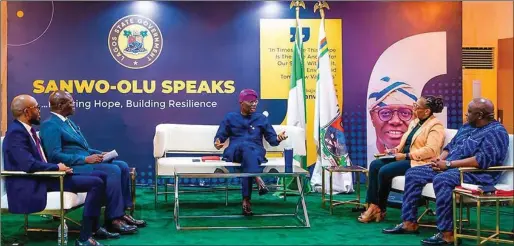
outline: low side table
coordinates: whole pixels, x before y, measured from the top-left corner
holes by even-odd
[[[330,214],[333,214],[333,208],[338,205],[351,204],[357,205],[356,209],[364,208],[364,204],[360,203],[360,175],[357,174],[365,173],[367,180],[368,176],[368,169],[364,168],[364,167],[352,165],[353,166],[344,166],[326,167],[322,167],[322,191],[321,189],[322,197],[322,207],[325,207],[327,201],[329,202],[330,206],[329,205]],[[357,176],[357,180],[356,199],[354,200],[343,201],[333,200],[333,173],[339,173],[341,172],[350,172],[358,175],[351,175],[353,176]],[[328,201],[325,197],[325,171],[329,172],[329,198]]]
[[[500,202],[514,202],[514,197],[510,196],[482,195],[468,193],[457,190],[453,190],[453,209],[454,233],[455,245],[457,245],[460,238],[476,240],[476,244],[481,245],[487,242],[514,244],[514,240],[499,239],[500,234],[514,236],[514,232],[500,230]],[[496,221],[496,226],[495,230],[486,230],[481,227],[481,210],[484,204],[485,203],[495,203]],[[462,221],[463,205],[466,199],[467,201],[476,202],[476,209],[477,213],[476,224],[476,229],[466,228],[468,229],[463,228]],[[464,231],[477,233],[475,235],[465,234]],[[483,232],[493,235],[485,236],[484,237]]]

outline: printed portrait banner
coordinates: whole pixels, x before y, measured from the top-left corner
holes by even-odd
[[[367,109],[368,163],[374,159],[373,154],[384,153],[386,149],[392,149],[399,145],[401,138],[407,130],[409,124],[415,117],[413,110],[413,105],[419,98],[426,84],[433,78],[447,73],[447,47],[446,32],[421,33],[396,42],[384,51],[376,63],[371,74],[368,88]],[[436,116],[446,125],[447,117],[446,110]],[[420,50],[417,52],[408,52],[413,50]]]

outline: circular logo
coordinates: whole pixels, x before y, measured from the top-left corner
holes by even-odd
[[[123,66],[132,69],[139,69],[144,68],[152,64],[159,56],[162,50],[162,46],[163,40],[161,32],[158,26],[151,20],[143,16],[135,15],[129,15],[120,19],[114,24],[109,33],[108,42],[109,49],[111,54],[116,61]]]

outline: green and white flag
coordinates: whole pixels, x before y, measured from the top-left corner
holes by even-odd
[[[347,166],[351,165],[345,142],[344,130],[342,124],[342,118],[331,71],[331,65],[327,40],[324,27],[324,21],[322,18],[320,26],[318,41],[318,65],[316,91],[314,126],[314,139],[317,146],[317,162],[315,166],[311,180],[311,185],[314,190],[321,186],[322,166]],[[352,173],[333,173],[333,191],[336,193],[344,193],[353,192]],[[325,175],[326,181],[324,190],[329,191],[329,181],[326,171]]]
[[[306,123],[306,113],[305,90],[305,77],[303,49],[302,34],[301,27],[298,21],[297,23],[295,38],[293,49],[291,76],[287,110],[287,125],[296,126],[305,129]]]
[[[304,59],[303,52],[302,29],[298,19],[297,21],[295,40],[293,47],[291,75],[290,86],[287,110],[287,125],[300,127],[306,130],[306,108],[305,85],[305,80]],[[289,178],[284,179],[280,179],[278,184],[284,184],[281,182],[286,182],[286,189],[297,190],[297,185],[295,179]],[[302,164],[301,165],[305,170],[307,167],[306,156],[294,154],[294,159]],[[308,186],[306,192],[309,192]]]

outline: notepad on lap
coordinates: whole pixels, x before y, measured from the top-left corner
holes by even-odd
[[[117,154],[116,150],[113,150],[107,153],[103,156],[103,161],[106,162],[110,161],[116,158],[117,156],[118,158],[118,152]]]
[[[378,159],[383,160],[389,160],[393,161],[396,160],[396,156],[394,155],[386,155],[378,157]]]

